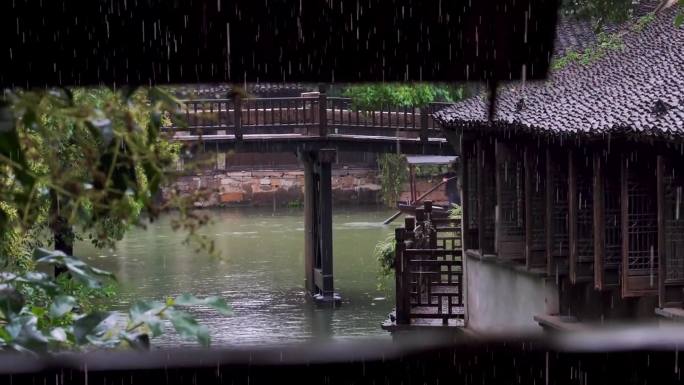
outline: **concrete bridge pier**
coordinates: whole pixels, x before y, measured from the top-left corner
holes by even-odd
[[[305,284],[307,292],[316,303],[323,305],[336,306],[340,305],[340,297],[334,292],[333,269],[332,210],[331,166],[336,157],[336,149],[321,149],[314,151],[298,151],[298,156],[304,167],[305,175],[304,213],[305,241]]]

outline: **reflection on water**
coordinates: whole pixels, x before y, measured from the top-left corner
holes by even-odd
[[[307,301],[303,287],[304,268],[303,243],[303,212],[299,210],[285,210],[274,213],[255,209],[211,211],[215,222],[202,230],[212,236],[222,254],[219,259],[195,253],[192,247],[182,245],[183,236],[172,231],[169,224],[170,216],[163,217],[148,226],[146,230],[134,229],[112,250],[98,250],[85,243],[77,245],[76,254],[85,257],[94,265],[115,272],[120,282],[120,294],[113,306],[123,307],[137,298],[157,299],[188,292],[199,296],[220,295],[227,299],[234,309],[233,316],[222,316],[210,310],[196,309],[193,313],[211,329],[213,345],[289,343],[328,338],[389,337],[379,326],[393,306],[392,282],[385,282],[388,290],[378,290],[377,265],[371,254],[376,243],[394,230],[379,223],[392,213],[386,210],[335,209],[333,221],[335,286],[343,301],[340,309],[317,309]],[[176,335],[164,335],[156,344],[162,346],[177,345],[180,341]]]

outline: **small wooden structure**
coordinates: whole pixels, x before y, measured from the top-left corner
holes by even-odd
[[[684,179],[684,72],[669,69],[684,65],[684,30],[672,27],[674,10],[664,10],[642,31],[632,30],[624,35],[625,49],[588,67],[570,67],[555,74],[547,84],[515,88],[500,95],[495,120],[486,121],[487,105],[475,98],[437,113],[438,120],[459,139],[454,145],[460,150],[462,164],[464,248],[475,254],[492,256],[524,265],[528,270],[541,271],[555,278],[561,288],[560,312],[587,319],[605,316],[609,318],[616,303],[606,303],[603,293],[617,291],[628,309],[615,317],[636,316],[635,299],[657,296],[657,307],[682,307],[684,303],[684,214],[681,207]],[[666,46],[678,47],[677,53],[652,60],[652,52]],[[659,77],[658,86],[646,87],[653,75]],[[599,304],[599,310],[584,305],[594,300]],[[576,288],[592,286],[595,292]]]
[[[423,326],[464,326],[463,269],[460,219],[432,218],[432,202],[425,201],[423,207],[416,210],[416,217],[405,217],[405,226],[396,229],[395,267],[396,289],[396,308],[393,316],[383,324],[383,328],[390,331]]]

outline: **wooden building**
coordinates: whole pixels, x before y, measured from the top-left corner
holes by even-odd
[[[455,138],[462,157],[463,222],[464,248],[470,260],[492,260],[512,266],[516,271],[535,275],[554,288],[555,304],[546,310],[546,316],[572,316],[581,321],[594,321],[678,314],[684,305],[684,212],[682,191],[684,187],[684,29],[673,26],[677,9],[666,8],[625,26],[613,34],[620,47],[607,50],[590,64],[571,62],[564,68],[555,71],[546,83],[504,85],[500,91],[493,120],[487,120],[487,98],[472,98],[436,113],[435,117]],[[470,283],[468,297],[485,295],[487,291]]]

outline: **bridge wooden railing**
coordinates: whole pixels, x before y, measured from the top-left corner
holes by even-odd
[[[444,326],[464,326],[465,318],[463,295],[463,269],[461,235],[461,220],[452,218],[431,218],[432,202],[426,201],[423,208],[416,209],[416,216],[406,218],[405,227],[396,229],[395,235],[396,243],[395,266],[396,288],[396,300],[395,323],[392,327],[400,327],[404,325],[416,325],[433,326],[435,321]]]
[[[179,132],[194,135],[234,135],[239,138],[246,134],[295,134],[311,136],[341,135],[419,138],[426,141],[432,138],[443,138],[438,125],[431,117],[432,113],[449,105],[449,103],[432,103],[422,108],[382,106],[373,112],[354,107],[352,99],[340,97],[327,97],[324,93],[313,96],[266,98],[206,99],[187,100],[182,102],[177,113],[178,120],[184,122],[172,128]]]

